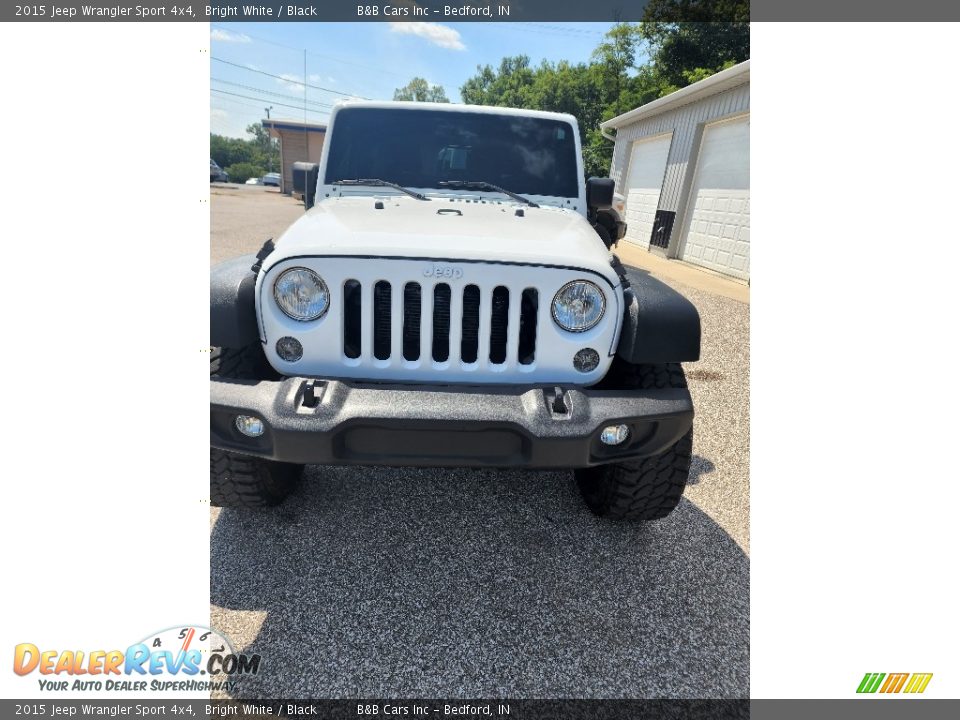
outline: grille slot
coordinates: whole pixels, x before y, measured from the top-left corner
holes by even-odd
[[[473,363],[477,361],[478,354],[480,307],[480,291],[476,285],[469,285],[464,288],[463,295],[461,354],[461,360],[466,363]]]
[[[451,292],[449,285],[444,283],[434,286],[432,353],[433,361],[444,362],[449,359],[450,310]]]
[[[521,301],[519,331],[518,360],[521,365],[531,365],[535,359],[536,348],[538,303],[539,299],[537,288],[526,288],[521,295]]]
[[[343,288],[343,347],[345,356],[352,359],[359,358],[361,353],[361,327],[362,319],[361,286],[357,280],[352,279],[345,282]]]
[[[379,360],[388,360],[391,355],[391,286],[389,282],[379,281],[374,285],[373,310],[374,336],[373,347],[374,357]]]
[[[405,360],[412,361],[418,360],[420,355],[421,309],[421,288],[419,283],[409,282],[404,286],[403,325],[403,348],[402,352]]]
[[[489,360],[495,364],[503,364],[506,359],[506,349],[508,337],[509,290],[503,286],[498,286],[493,290],[491,313],[490,348]]]

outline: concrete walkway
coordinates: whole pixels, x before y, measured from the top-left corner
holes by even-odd
[[[747,304],[750,302],[750,287],[739,281],[728,278],[716,272],[674,259],[667,259],[622,240],[614,251],[623,263],[646,270],[656,277],[669,283],[672,281]]]

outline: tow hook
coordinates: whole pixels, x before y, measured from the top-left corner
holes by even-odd
[[[302,384],[300,393],[301,401],[300,405],[304,408],[314,409],[318,406],[323,394],[325,387],[325,382],[309,379]]]
[[[565,396],[565,392],[560,386],[555,386],[552,391],[545,391],[547,395],[548,404],[553,414],[566,417],[570,415],[570,409],[567,404]]]

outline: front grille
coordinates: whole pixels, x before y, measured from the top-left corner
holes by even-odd
[[[416,362],[426,352],[435,363],[445,363],[455,358],[469,365],[479,362],[481,346],[491,365],[501,365],[509,361],[529,366],[535,360],[537,335],[538,291],[534,288],[526,288],[514,298],[508,288],[502,285],[484,290],[472,284],[456,290],[446,283],[422,286],[417,282],[408,282],[396,287],[384,279],[375,283],[368,296],[358,280],[348,280],[343,287],[343,351],[346,358],[354,359],[371,350],[362,347],[362,338],[372,338],[372,353],[375,360],[388,361],[397,353],[407,362]],[[362,300],[369,297],[372,302],[368,312],[363,309]],[[372,333],[365,334],[364,323],[371,323]],[[394,294],[398,292],[402,295],[394,305]],[[453,337],[455,327],[458,331],[459,338]]]

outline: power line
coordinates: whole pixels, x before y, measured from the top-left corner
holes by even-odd
[[[211,77],[212,81],[229,85],[257,92],[259,93],[286,99],[301,101],[301,98],[289,95],[262,89],[257,87]],[[328,108],[332,108],[333,104],[319,102],[319,101],[308,100],[307,103]]]
[[[211,56],[212,60],[249,71],[257,73],[289,83],[300,85],[313,89],[348,97],[355,97],[359,99],[369,99],[346,92],[330,89],[305,83],[305,77],[303,82],[271,73],[235,63],[219,58]]]
[[[262,105],[258,104],[256,105],[235,99],[236,98],[217,96],[211,96],[211,101],[216,101],[219,103],[232,103],[229,107],[222,106],[217,104],[211,104],[211,108],[216,110],[231,111],[239,111],[239,109],[246,109],[257,112],[255,114],[259,115],[262,110]]]
[[[584,29],[555,27],[547,25],[531,23],[508,22],[504,23],[495,23],[496,27],[477,22],[478,28],[497,31],[506,30],[524,33],[529,33],[547,36],[577,38],[598,42],[606,34],[603,32]]]
[[[249,98],[260,102],[256,104],[237,99],[239,97],[249,97],[244,95],[234,95],[227,97],[219,95],[211,95],[211,109],[228,111],[240,113],[242,108],[248,111],[253,111],[249,114],[260,116],[264,110],[262,98]],[[314,110],[308,107],[309,112],[319,115],[328,115],[329,113],[325,111]],[[219,107],[213,102],[219,103],[227,103],[231,104],[231,108]],[[226,93],[216,88],[210,88],[211,93]],[[295,109],[302,110],[302,106],[297,105]],[[274,103],[278,105],[284,105],[281,103]],[[276,102],[272,100],[268,102]]]
[[[310,109],[306,109],[300,105],[293,105],[277,102],[275,102],[276,105],[301,110],[319,115],[329,115],[329,111],[325,111]],[[257,101],[261,99],[258,98],[229,92],[211,87],[210,92],[233,96]]]
[[[247,96],[239,96],[229,97],[215,96],[211,97],[211,100],[215,100],[232,103],[236,105],[262,111],[264,99],[262,98],[250,98],[256,101],[256,104],[250,103],[235,99],[235,97],[247,97]],[[210,89],[211,93],[216,92],[227,92],[211,87]]]
[[[236,106],[241,107],[248,108],[259,111],[262,110],[262,104],[257,104],[249,103],[229,97],[224,97],[216,96],[211,99],[223,102],[232,103]],[[225,109],[223,108],[218,108],[214,107],[213,109]],[[211,89],[213,92],[215,89]]]
[[[327,55],[307,50],[308,55],[329,60],[346,65],[362,68],[373,72],[393,75],[397,77],[402,77],[405,75],[389,70],[375,67],[342,59],[335,56]],[[242,34],[252,38],[276,46],[299,52],[303,52],[304,48],[289,45],[257,35],[246,32]],[[230,32],[236,32],[223,25],[211,23],[211,27],[216,28]]]
[[[576,28],[540,23],[517,23],[517,25],[526,26],[530,28],[538,28],[558,34],[579,35],[589,35],[602,36],[607,33],[604,31],[591,30],[584,28]]]

